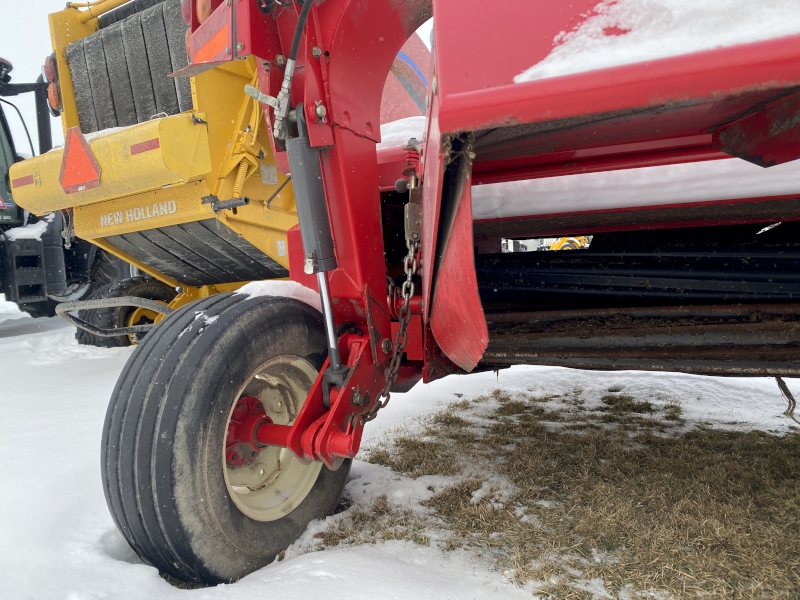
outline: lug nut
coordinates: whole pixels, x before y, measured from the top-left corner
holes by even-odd
[[[384,338],[381,343],[381,349],[382,349],[384,353],[389,354],[392,350],[392,341],[388,338]]]

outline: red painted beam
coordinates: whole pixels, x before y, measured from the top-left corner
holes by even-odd
[[[729,159],[730,155],[706,146],[705,148],[690,148],[614,156],[539,164],[533,164],[504,169],[498,168],[492,170],[476,169],[473,173],[473,184],[488,184],[512,181],[609,171],[658,166],[724,159]],[[496,161],[494,166],[502,167],[502,161]]]
[[[716,130],[713,137],[713,144],[715,148],[763,167],[768,167],[787,162],[800,158],[800,93],[796,92],[769,103],[758,111],[743,117]]]
[[[516,84],[505,85],[442,96],[438,117],[440,131],[449,133],[480,130],[526,123],[541,122],[580,116],[605,114],[647,107],[657,108],[674,104],[712,98],[720,101],[747,93],[773,89],[778,90],[800,85],[800,36],[796,35],[767,41],[711,50],[646,62]],[[709,128],[717,123],[708,123]]]

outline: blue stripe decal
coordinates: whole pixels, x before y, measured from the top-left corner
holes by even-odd
[[[426,88],[428,87],[428,83],[423,73],[411,58],[402,51],[396,56],[411,66],[414,70],[419,76],[422,80]]]

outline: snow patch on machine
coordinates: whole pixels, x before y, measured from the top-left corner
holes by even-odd
[[[234,293],[239,294],[244,294],[251,298],[266,296],[270,296],[292,298],[300,301],[310,306],[320,312],[322,312],[321,303],[319,295],[316,291],[310,289],[297,282],[291,281],[284,281],[269,280],[252,282],[244,286]]]
[[[54,215],[50,214],[45,216],[35,223],[30,225],[13,228],[9,229],[1,234],[9,241],[25,239],[41,239],[42,235],[46,232],[49,223],[53,221]]]
[[[800,193],[800,160],[765,169],[740,159],[721,160],[564,176],[472,186],[473,214],[474,219],[496,219],[522,216],[689,203],[788,195]]]
[[[570,74],[647,61],[717,48],[767,40],[800,33],[800,19],[790,17],[797,14],[797,0],[765,0],[758,2],[743,0],[605,0],[595,7],[594,13],[575,30],[561,33],[553,40],[554,48],[546,58],[515,77],[515,84]]]
[[[426,116],[413,116],[386,123],[381,125],[381,141],[377,146],[378,150],[406,145],[411,138],[415,138],[419,141],[422,141],[426,126]]]

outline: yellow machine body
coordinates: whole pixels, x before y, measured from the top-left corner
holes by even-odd
[[[75,233],[170,285],[184,287],[184,301],[241,285],[244,281],[233,279],[211,285],[192,285],[160,269],[158,261],[132,255],[109,241],[110,237],[213,219],[222,227],[226,227],[288,271],[286,231],[298,223],[291,184],[277,191],[287,178],[276,168],[259,104],[244,93],[245,84],[259,85],[253,57],[223,65],[192,78],[193,111],[85,136],[101,173],[96,187],[66,194],[59,181],[65,152],[61,148],[14,165],[10,173],[11,182],[33,178],[35,183],[13,188],[18,204],[37,215],[64,209],[71,210]],[[247,197],[247,205],[214,212],[210,199],[226,200]],[[70,113],[75,114],[74,103],[64,102],[65,127]],[[58,42],[61,29],[57,26],[52,38]],[[130,150],[144,146],[149,150],[134,153]],[[61,77],[62,95],[67,90]]]

